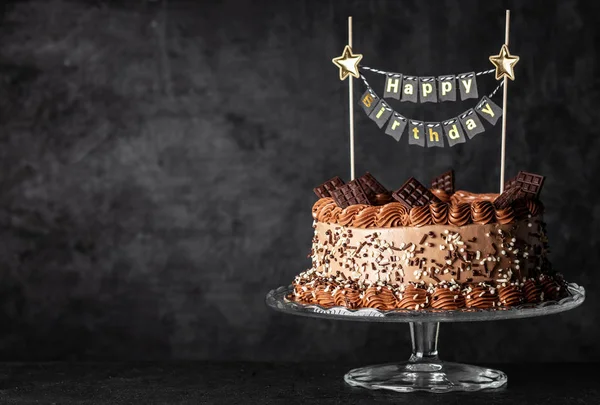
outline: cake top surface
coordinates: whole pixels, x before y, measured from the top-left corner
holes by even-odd
[[[369,172],[347,184],[337,176],[314,189],[319,199],[314,205],[312,211],[315,220],[362,228],[381,227],[440,225],[464,226],[470,224],[480,224],[495,223],[506,224],[540,215],[543,211],[543,205],[539,199],[544,177],[539,175],[522,171],[514,178],[507,181],[503,193],[473,193],[463,190],[454,190],[454,172],[451,170],[433,179],[428,188],[413,177],[409,178],[401,187],[393,191],[387,189]]]

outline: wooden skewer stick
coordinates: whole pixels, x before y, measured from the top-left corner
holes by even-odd
[[[349,131],[350,137],[349,141],[350,145],[350,174],[351,180],[355,180],[355,167],[354,144],[354,112],[353,89],[353,77],[348,75],[349,83]],[[352,16],[348,16],[348,44],[351,49],[352,47]]]
[[[506,137],[507,106],[508,78],[505,74],[503,81],[503,108],[502,121],[501,144],[501,157],[500,180],[500,193],[504,192],[505,173]],[[505,44],[508,48],[509,42],[510,16],[510,10],[506,10],[505,40]]]

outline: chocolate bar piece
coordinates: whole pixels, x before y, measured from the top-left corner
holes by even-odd
[[[518,178],[514,177],[510,179],[506,181],[505,180],[504,186],[504,190],[507,190],[515,186]]]
[[[414,178],[411,177],[397,190],[392,193],[392,197],[409,209],[416,206],[421,206],[429,204],[433,202],[441,202],[433,193]]]
[[[341,208],[345,208],[351,205],[359,204],[363,204],[370,205],[369,200],[360,183],[356,178],[350,182],[339,187],[331,191],[332,196],[337,205]]]
[[[331,197],[331,191],[335,190],[335,189],[344,185],[344,181],[337,176],[325,182],[319,186],[313,189],[313,190],[318,197],[321,198]]]
[[[520,171],[516,178],[516,183],[521,187],[517,198],[539,198],[539,196],[545,177],[537,174]]]
[[[454,179],[454,170],[450,170],[433,179],[431,183],[431,189],[439,189],[444,190],[447,194],[451,195],[455,192]]]
[[[359,177],[358,179],[363,189],[372,202],[376,194],[385,194],[389,191],[380,183],[375,179],[376,178],[367,171],[363,176]]]
[[[510,188],[505,190],[494,200],[493,204],[496,209],[505,209],[509,207],[518,197],[520,189],[518,184]]]

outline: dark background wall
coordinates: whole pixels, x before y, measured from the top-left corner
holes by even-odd
[[[133,1],[123,2],[40,0],[7,4],[1,13],[0,37],[0,359],[210,359],[374,361],[406,357],[410,345],[406,326],[324,321],[280,315],[264,307],[266,291],[285,284],[306,267],[311,233],[312,187],[337,174],[348,180],[347,85],[340,82],[330,59],[340,53],[346,40],[346,16],[354,15],[354,50],[364,53],[364,65],[421,75],[434,75],[489,69],[488,56],[497,52],[504,38],[504,8],[513,9],[511,51],[522,57],[509,90],[507,176],[525,168],[548,176],[543,193],[555,267],[588,289],[586,304],[573,312],[537,319],[442,326],[440,347],[445,358],[469,361],[519,361],[527,353],[526,361],[600,360],[598,309],[600,218],[598,179],[600,169],[598,51],[599,4],[585,1],[352,1]],[[412,175],[425,182],[448,167],[456,168],[458,187],[483,192],[499,188],[499,126],[456,148],[428,150],[393,141],[357,110],[356,123],[357,172],[370,171],[392,189]],[[473,102],[393,106],[415,119],[440,120],[469,108]],[[497,83],[490,76],[479,81],[480,92],[489,92]],[[382,79],[370,74],[369,79],[379,89]]]

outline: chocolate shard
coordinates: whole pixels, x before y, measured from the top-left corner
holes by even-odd
[[[537,174],[520,171],[516,178],[516,182],[520,188],[518,198],[533,198],[538,199],[545,177]]]
[[[337,205],[341,208],[345,208],[351,205],[362,204],[370,205],[369,200],[365,192],[358,179],[355,179],[350,182],[339,187],[331,191],[331,195]]]
[[[374,176],[367,171],[363,176],[359,177],[358,179],[363,189],[371,201],[373,201],[373,198],[378,194],[387,194],[388,190],[377,180],[376,180]]]
[[[447,194],[451,195],[455,192],[454,177],[454,172],[452,169],[444,173],[433,179],[431,183],[431,189],[439,189],[444,190]]]
[[[505,209],[509,207],[518,197],[519,192],[520,188],[518,184],[510,188],[504,190],[502,194],[501,194],[494,200],[493,204],[496,209]]]
[[[313,190],[318,197],[321,198],[331,197],[331,192],[337,188],[343,186],[345,182],[337,176],[327,181],[315,188]]]
[[[392,193],[393,198],[405,206],[410,209],[416,206],[421,206],[429,204],[433,202],[441,202],[431,191],[415,179],[416,178],[411,177],[397,190]]]

